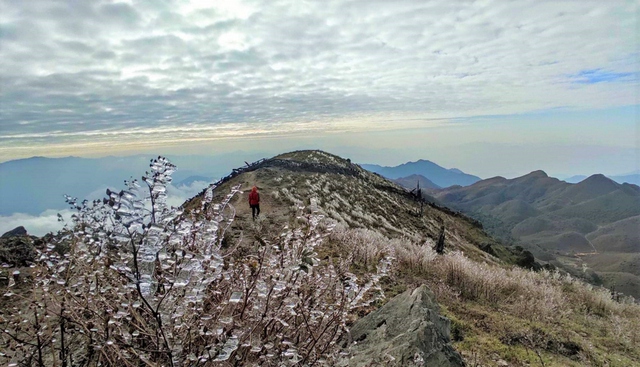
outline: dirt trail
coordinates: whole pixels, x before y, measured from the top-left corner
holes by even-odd
[[[244,244],[254,243],[256,235],[267,239],[277,235],[288,221],[290,217],[290,211],[284,204],[273,198],[271,191],[274,190],[268,182],[268,177],[265,181],[255,170],[251,172],[245,172],[240,188],[241,192],[236,195],[231,202],[236,211],[236,216],[233,224],[231,228],[231,238],[236,241],[240,240]],[[251,209],[248,202],[248,197],[253,186],[257,186],[260,196],[260,216],[253,221]]]
[[[588,252],[578,253],[574,254],[579,257],[582,256],[592,255],[596,255],[599,253],[598,251],[589,239],[585,237],[585,238],[590,246],[592,247],[594,251],[592,252]]]

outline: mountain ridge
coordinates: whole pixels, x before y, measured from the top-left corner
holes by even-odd
[[[534,171],[526,175],[511,179],[493,178],[477,182],[471,186],[431,190],[430,194],[443,203],[483,221],[489,232],[507,241],[511,241],[532,251],[537,257],[580,276],[582,264],[596,271],[595,281],[599,270],[610,273],[604,280],[606,285],[615,286],[617,274],[625,272],[611,272],[615,268],[609,263],[606,268],[599,268],[602,262],[597,260],[598,253],[640,252],[640,232],[634,220],[640,213],[640,187],[626,183],[620,184],[602,174],[595,174],[573,185],[549,176],[542,171]],[[575,253],[593,253],[597,256],[575,258]],[[640,288],[630,293],[636,297],[640,296]],[[622,277],[628,279],[636,274]]]
[[[629,184],[640,185],[640,173],[629,173],[631,174],[609,175],[604,175],[607,177],[620,184],[627,183]],[[575,175],[562,180],[568,183],[578,183],[592,176],[582,175]]]
[[[363,168],[391,179],[396,179],[405,178],[414,174],[421,175],[428,179],[438,186],[443,187],[447,187],[455,185],[467,186],[481,180],[479,177],[465,173],[455,168],[451,169],[447,169],[429,160],[420,159],[414,162],[408,162],[395,166],[382,166],[374,164],[361,164]]]
[[[280,155],[251,167],[239,169],[228,180],[222,179],[213,196],[220,198],[233,185],[241,185],[241,190],[248,190],[253,184],[257,186],[265,203],[263,209],[266,217],[257,221],[255,226],[262,229],[277,227],[277,215],[283,215],[283,207],[289,207],[289,213],[293,213],[295,207],[311,206],[321,214],[338,221],[338,225],[361,231],[366,241],[373,241],[369,231],[375,231],[394,241],[404,238],[424,241],[426,248],[434,245],[442,225],[446,227],[446,252],[463,251],[464,255],[479,262],[483,268],[513,262],[525,264],[534,257],[527,251],[513,247],[509,249],[484,234],[474,221],[456,215],[455,211],[432,206],[426,208],[422,223],[417,216],[418,205],[407,191],[380,176],[366,171],[346,160],[321,151],[297,151]],[[469,311],[469,305],[449,303],[442,294],[438,299],[445,302],[446,316],[452,318],[452,329],[460,328],[477,340],[484,340],[472,325],[479,319],[487,320],[488,314],[483,311]],[[246,228],[252,224],[244,196],[233,203],[244,222],[238,224],[238,228]],[[485,365],[496,365],[497,361],[485,355],[495,348],[482,341]],[[550,366],[582,366],[583,362],[571,362],[556,355],[558,365],[548,361]],[[470,263],[461,267],[469,270],[471,279],[477,279],[483,272]],[[470,358],[469,344],[464,341],[455,345],[464,357]],[[511,333],[522,332],[523,323],[519,321]],[[498,318],[492,319],[489,323],[501,323],[505,318],[501,313]],[[197,196],[186,207],[197,207]],[[251,238],[234,233],[231,238]],[[522,250],[519,260],[510,257]],[[406,279],[415,279],[416,275],[405,274]],[[495,338],[497,331],[491,331],[491,337]],[[342,170],[348,170],[351,174],[343,175]],[[325,170],[335,164],[336,169]],[[552,182],[557,180],[541,177]],[[284,161],[293,161],[281,166]],[[310,171],[306,170],[312,166],[316,167]],[[396,291],[384,289],[392,294]],[[617,277],[612,273],[605,276]],[[496,327],[503,331],[505,326]],[[322,256],[332,256],[323,252]]]

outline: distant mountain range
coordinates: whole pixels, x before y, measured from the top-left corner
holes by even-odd
[[[624,267],[627,262],[640,263],[640,187],[629,183],[620,184],[600,174],[590,176],[574,185],[548,176],[542,171],[536,171],[515,179],[496,177],[480,181],[468,187],[455,187],[439,190],[433,190],[430,194],[446,205],[462,211],[479,219],[491,233],[504,240],[510,240],[529,249],[539,258],[561,266],[581,269],[583,263],[597,272],[596,276],[609,286],[614,286],[636,296],[640,295],[640,268]]]
[[[0,163],[0,215],[7,215],[15,213],[38,214],[47,209],[63,209],[67,207],[62,195],[66,194],[83,199],[90,195],[93,191],[108,187],[119,187],[122,183],[122,179],[129,177],[148,167],[149,160],[145,157],[130,157],[125,161],[116,157],[96,159],[91,159],[74,157],[56,158],[34,157]]]
[[[610,176],[606,176],[614,181],[622,184],[623,183],[635,184],[640,186],[640,173],[635,173],[631,174],[623,175]],[[583,175],[576,175],[563,180],[564,181],[570,183],[578,183],[586,179],[589,176]]]
[[[377,173],[387,178],[395,180],[398,179],[407,179],[411,180],[417,177],[409,178],[410,176],[419,175],[428,181],[433,185],[440,187],[448,187],[456,185],[463,186],[467,186],[472,184],[481,180],[481,178],[476,176],[465,173],[456,168],[448,169],[442,167],[437,164],[427,160],[419,160],[415,162],[409,162],[393,167],[381,166],[373,164],[361,164],[362,167],[372,172]],[[415,188],[415,180],[411,185]]]

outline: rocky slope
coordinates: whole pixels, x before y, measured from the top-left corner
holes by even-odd
[[[415,289],[407,291],[391,300],[378,310],[357,321],[351,328],[351,338],[357,342],[353,348],[354,356],[350,361],[350,366],[369,366],[375,364],[390,366],[404,366],[417,365],[451,367],[464,365],[460,355],[449,345],[450,335],[450,320],[439,315],[439,307],[435,301],[434,295],[424,285]]]
[[[0,264],[4,265],[4,267],[20,267],[27,266],[33,263],[36,257],[36,246],[41,246],[43,242],[39,238],[29,235],[24,227],[20,226],[3,234],[0,238]]]

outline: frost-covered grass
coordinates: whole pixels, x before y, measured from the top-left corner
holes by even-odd
[[[516,366],[537,365],[554,366],[640,366],[640,306],[629,301],[619,302],[612,300],[608,290],[585,283],[568,275],[548,271],[534,272],[522,268],[492,265],[471,260],[461,252],[455,250],[439,257],[433,250],[433,242],[419,243],[406,238],[389,238],[373,230],[344,228],[334,231],[330,238],[337,248],[353,253],[358,269],[365,270],[384,256],[393,257],[394,271],[386,293],[425,283],[435,292],[447,315],[452,318],[457,347],[462,351],[471,365],[496,365],[498,358]]]
[[[310,163],[328,164],[340,167],[346,167],[348,166],[343,159],[339,157],[322,151],[316,150],[312,151],[305,150],[301,151],[296,151],[279,155],[275,158],[286,159],[302,161]]]
[[[318,251],[321,260],[350,256],[352,273],[362,275],[371,272],[381,259],[391,257],[394,265],[390,277],[383,279],[382,286],[389,297],[407,288],[426,283],[436,294],[445,314],[453,320],[452,332],[457,350],[461,351],[471,366],[496,366],[501,359],[511,366],[635,366],[640,364],[639,339],[640,319],[638,306],[611,301],[608,291],[556,273],[546,272],[537,273],[510,266],[478,249],[479,244],[496,243],[480,229],[459,218],[455,218],[434,208],[426,207],[423,218],[415,216],[416,203],[402,196],[379,188],[392,185],[378,177],[364,172],[365,178],[332,174],[281,171],[282,180],[273,184],[285,205],[316,205],[318,212],[334,220],[338,224],[329,239]],[[438,257],[433,250],[434,240],[443,224],[446,228],[446,254]],[[302,153],[298,158],[306,159]]]
[[[355,259],[360,262],[367,264],[377,262],[381,256],[388,256],[392,257],[395,268],[402,272],[410,272],[416,274],[426,274],[430,264],[434,260],[436,255],[432,247],[433,242],[429,241],[423,244],[414,243],[410,238],[402,238],[390,239],[386,237],[378,232],[367,229],[344,229],[334,231],[331,236],[331,239],[341,244],[355,254]]]
[[[547,366],[594,366],[607,365],[627,366],[640,365],[640,308],[637,304],[621,303],[612,300],[608,290],[594,287],[579,280],[554,272],[533,272],[526,269],[491,266],[471,261],[460,253],[452,253],[434,262],[430,277],[433,288],[439,296],[439,301],[449,308],[449,314],[460,321],[457,327],[466,337],[458,346],[469,353],[481,353],[485,363],[491,364],[491,353],[498,353],[511,364],[542,363]],[[535,352],[530,354],[509,352],[514,346]]]

